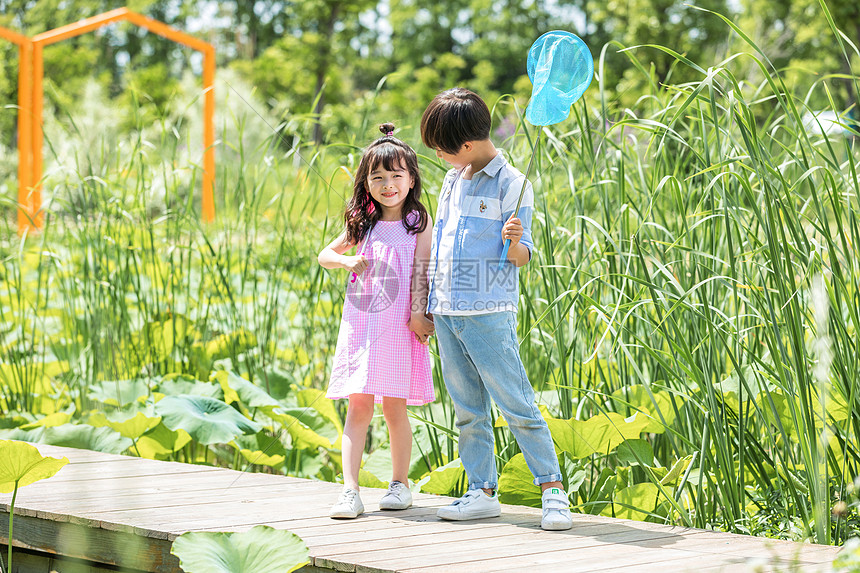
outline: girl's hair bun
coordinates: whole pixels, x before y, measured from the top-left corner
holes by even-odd
[[[395,125],[391,122],[387,122],[380,125],[379,130],[383,135],[387,136],[393,133],[395,129]]]

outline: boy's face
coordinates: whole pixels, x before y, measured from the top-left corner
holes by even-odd
[[[454,154],[448,153],[440,149],[436,149],[435,151],[438,158],[448,163],[453,167],[457,169],[462,169],[471,162],[471,156],[468,154],[471,149],[471,145],[467,142]]]

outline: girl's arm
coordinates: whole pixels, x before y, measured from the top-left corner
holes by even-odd
[[[355,246],[347,241],[346,233],[345,231],[321,251],[318,256],[318,261],[321,266],[328,269],[332,269],[343,268],[360,275],[368,267],[368,260],[362,255],[348,256],[344,254]]]
[[[431,253],[432,229],[433,225],[432,218],[428,215],[427,227],[417,235],[416,247],[413,264],[413,272],[411,280],[411,314],[409,326],[421,342],[426,344],[430,335],[435,331],[432,319],[427,313],[427,302],[429,291],[429,284],[427,275]]]

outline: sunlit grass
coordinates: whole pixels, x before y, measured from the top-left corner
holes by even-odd
[[[540,401],[553,419],[591,420],[611,412],[652,416],[646,431],[620,449],[582,455],[560,450],[566,485],[577,510],[622,515],[701,527],[838,544],[857,530],[857,508],[849,487],[858,471],[860,271],[860,209],[857,138],[826,139],[803,130],[804,102],[760,56],[739,53],[706,70],[695,84],[658,86],[634,109],[617,109],[598,81],[567,122],[542,131],[536,169],[535,258],[522,272],[519,320],[523,359]],[[307,429],[332,440],[326,445],[245,395],[234,405],[269,429],[262,433],[279,439],[285,460],[266,470],[334,480],[339,469],[336,425],[313,390],[324,389],[340,318],[345,276],[319,269],[314,256],[337,233],[362,139],[313,149],[303,138],[309,119],[267,117],[235,80],[224,91],[215,224],[199,222],[199,126],[181,114],[156,125],[139,125],[131,136],[110,132],[77,149],[73,143],[94,128],[69,111],[65,130],[55,130],[45,183],[49,214],[42,234],[18,240],[9,221],[0,248],[0,405],[10,428],[65,413],[78,423],[93,423],[93,412],[119,413],[154,407],[165,376],[187,375],[205,384],[221,368],[245,377],[283,403],[318,410]],[[440,377],[437,358],[434,379],[439,400],[415,411],[416,457],[410,477],[417,479],[457,458],[453,409]],[[254,450],[244,437],[239,446],[204,446],[197,438],[164,458],[259,469],[239,453]],[[520,129],[498,145],[523,169],[537,135],[508,97],[494,106],[496,121],[509,120]],[[420,151],[422,173],[430,212],[445,169],[419,142],[414,126],[397,134]],[[114,405],[92,389],[128,380],[145,380],[145,400]],[[496,428],[498,464],[512,480],[519,450],[506,428]],[[386,434],[382,423],[375,424],[367,468],[384,480]],[[761,66],[762,84],[751,86],[733,75],[746,64]],[[851,502],[846,512],[830,512],[839,499]],[[363,123],[383,121],[367,109]],[[463,488],[459,477],[446,491]],[[635,57],[635,50],[611,57]],[[813,89],[827,91],[827,79]]]

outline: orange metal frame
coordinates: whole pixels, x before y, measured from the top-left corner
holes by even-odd
[[[215,51],[212,45],[126,8],[121,8],[28,38],[11,30],[0,27],[0,37],[19,45],[18,105],[19,197],[18,222],[19,232],[41,228],[43,220],[41,208],[42,152],[43,138],[42,121],[43,99],[43,47],[59,41],[89,32],[116,21],[127,21],[175,42],[183,44],[202,53],[204,57],[203,70],[204,105],[202,216],[206,222],[214,221],[214,177],[215,171],[214,138],[214,93]]]

